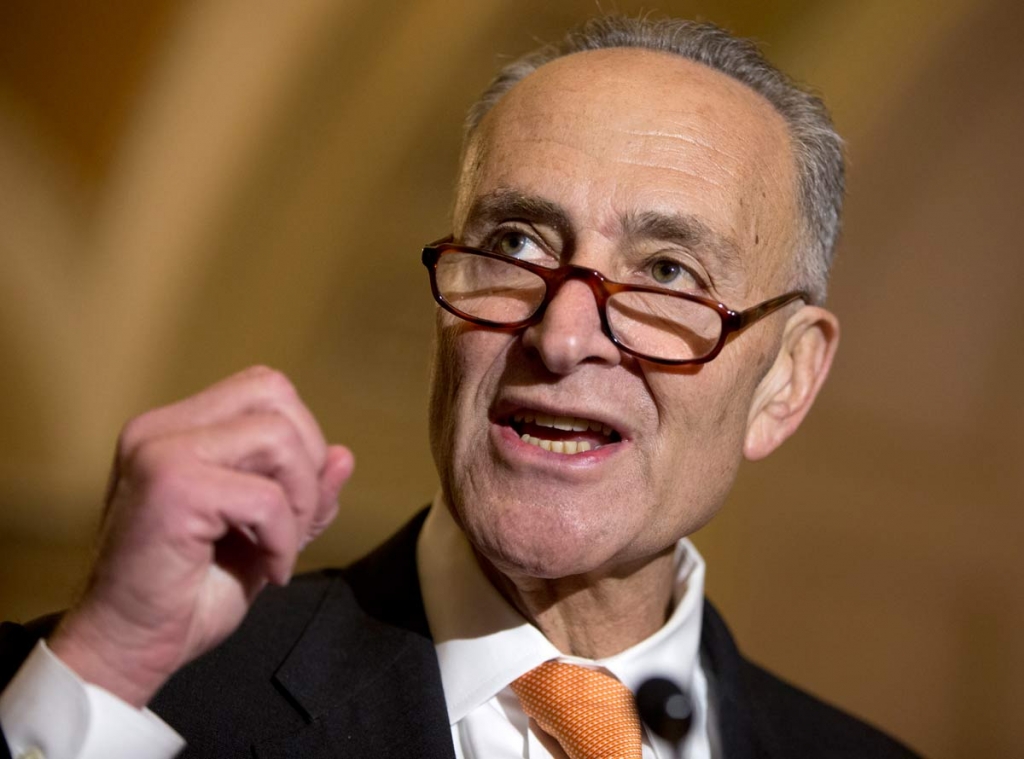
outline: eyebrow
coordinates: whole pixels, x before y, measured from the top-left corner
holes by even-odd
[[[674,243],[695,252],[706,252],[712,255],[724,271],[737,271],[743,268],[743,258],[738,245],[730,238],[715,231],[699,218],[691,214],[646,211],[637,213],[627,213],[621,221],[626,239],[640,239],[664,241]]]
[[[465,218],[464,235],[477,229],[512,219],[517,219],[549,226],[565,239],[572,238],[572,224],[568,213],[556,203],[509,188],[502,188],[478,197],[473,202]]]

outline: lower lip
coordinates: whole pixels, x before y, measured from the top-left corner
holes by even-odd
[[[491,437],[497,448],[507,458],[514,461],[518,460],[536,466],[567,468],[576,470],[593,468],[601,465],[621,452],[628,443],[624,441],[607,444],[583,453],[569,454],[552,452],[523,441],[514,428],[507,425],[491,423]]]

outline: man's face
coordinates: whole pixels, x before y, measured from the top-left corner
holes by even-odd
[[[714,362],[694,367],[662,367],[623,354],[602,334],[595,300],[584,282],[569,281],[552,301],[541,324],[517,332],[483,329],[440,310],[431,406],[431,442],[446,498],[477,551],[504,573],[553,578],[599,571],[627,571],[702,526],[721,506],[740,462],[755,388],[776,356],[785,315],[772,316],[733,339]],[[711,297],[739,310],[786,290],[790,252],[796,238],[795,172],[784,121],[763,98],[722,74],[666,53],[620,49],[575,54],[544,66],[510,91],[484,119],[466,155],[454,217],[457,243],[593,268],[615,281],[661,283]],[[582,454],[557,453],[523,440],[523,433],[540,440],[587,442],[592,448]],[[553,430],[557,416],[587,430]]]

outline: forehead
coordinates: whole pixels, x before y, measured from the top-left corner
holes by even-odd
[[[644,213],[684,214],[713,230],[741,250],[755,244],[765,250],[786,245],[796,223],[795,173],[786,124],[767,100],[738,81],[702,65],[668,53],[631,49],[613,49],[572,54],[541,67],[509,91],[482,121],[467,150],[456,209],[456,234],[466,222],[475,199],[499,191],[512,190],[560,205],[576,229],[612,239],[623,233],[624,219]]]

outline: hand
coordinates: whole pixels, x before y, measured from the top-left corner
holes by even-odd
[[[337,496],[355,466],[350,452],[342,446],[328,446],[316,422],[286,377],[272,370],[256,366],[175,404],[151,411],[128,422],[119,439],[108,492],[98,556],[85,592],[48,642],[52,651],[85,679],[137,706],[145,705],[175,670],[218,644],[239,625],[256,595],[269,582],[287,584],[299,551],[328,525],[337,512]]]

